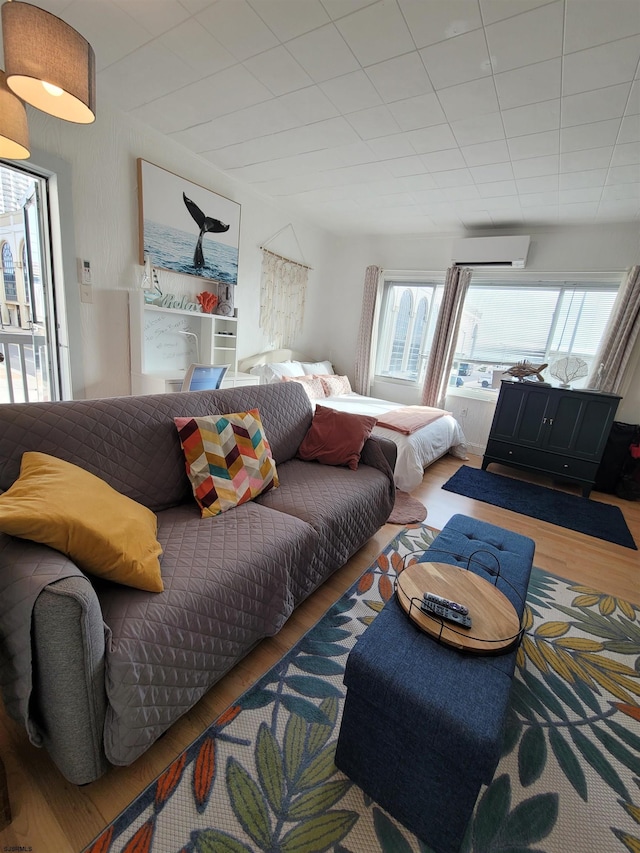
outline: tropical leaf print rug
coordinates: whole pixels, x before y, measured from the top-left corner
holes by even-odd
[[[395,571],[408,553],[428,547],[436,532],[423,525],[403,530],[358,581],[288,653],[178,757],[86,850],[92,853],[244,853],[260,851],[267,853],[428,853],[431,849],[402,827],[335,768],[333,759],[344,693],[342,678],[348,651],[392,594]],[[534,569],[527,599],[526,632],[519,651],[503,754],[492,783],[481,791],[463,846],[464,853],[610,853],[640,852],[640,607]]]

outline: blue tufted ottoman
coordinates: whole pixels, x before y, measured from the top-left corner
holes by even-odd
[[[517,649],[495,656],[466,655],[428,637],[407,617],[394,596],[356,643],[348,658],[344,679],[347,691],[335,759],[336,765],[380,805],[438,853],[458,852],[482,784],[490,783],[501,754],[504,727]],[[497,585],[522,615],[536,544],[529,538],[462,515],[454,515],[436,538],[423,559],[467,567],[466,558],[479,548],[497,555],[502,573]],[[496,564],[490,557],[484,557],[489,581]],[[473,570],[483,576],[483,567],[473,564]]]

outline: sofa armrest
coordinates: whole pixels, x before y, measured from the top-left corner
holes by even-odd
[[[102,740],[106,702],[104,683],[105,628],[98,599],[90,580],[66,556],[44,545],[0,534],[0,683],[7,713],[25,727],[31,741],[35,746],[46,746],[63,773],[71,781],[78,784],[97,778],[104,770]]]
[[[365,443],[361,455],[360,462],[379,469],[390,474],[392,481],[397,457],[397,447],[395,443],[388,439],[377,436],[370,436]]]

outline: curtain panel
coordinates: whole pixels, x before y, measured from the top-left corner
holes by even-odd
[[[443,408],[446,394],[446,384],[451,368],[465,297],[471,278],[471,268],[451,267],[447,269],[443,298],[431,347],[422,393],[422,405]]]
[[[630,271],[625,282],[621,288],[604,335],[594,359],[591,373],[587,385],[591,389],[616,394],[620,393],[626,368],[635,343],[640,333],[640,265],[635,265]]]
[[[369,395],[371,383],[371,360],[372,338],[381,269],[377,266],[373,265],[367,267],[365,275],[362,308],[356,348],[354,372],[354,389],[357,394]]]

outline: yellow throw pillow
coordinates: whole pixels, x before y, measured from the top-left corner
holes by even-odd
[[[103,480],[73,464],[40,452],[25,452],[22,457],[20,476],[8,490],[0,496],[0,531],[21,538],[47,545],[65,554],[82,570],[110,581],[153,592],[164,590],[159,561],[162,550],[156,538],[157,518],[149,509],[116,491]]]

